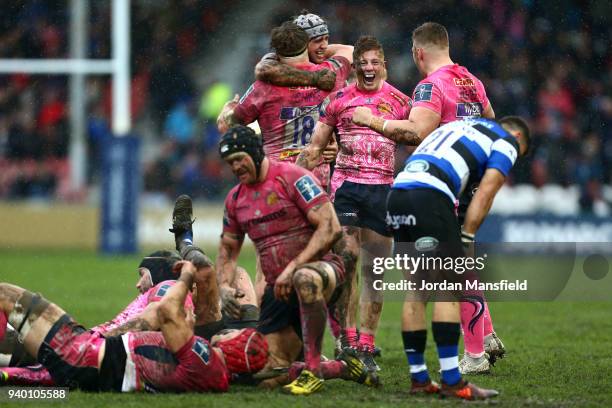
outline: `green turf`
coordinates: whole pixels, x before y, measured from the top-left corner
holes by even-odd
[[[496,330],[504,341],[508,351],[507,357],[496,364],[492,375],[469,378],[480,385],[500,389],[501,395],[494,405],[503,406],[612,406],[612,394],[610,383],[612,376],[612,322],[609,302],[543,302],[509,303],[490,304]],[[399,329],[401,303],[389,301],[385,306],[377,341],[384,351],[381,360],[383,389],[370,389],[343,381],[328,381],[320,394],[299,398],[285,396],[276,391],[266,392],[254,388],[234,386],[226,395],[124,395],[71,392],[66,406],[83,407],[188,407],[238,407],[332,406],[337,407],[455,405],[462,402],[410,397],[407,392],[407,366],[402,350]],[[92,325],[111,318],[135,296],[137,257],[102,257],[91,253],[74,251],[14,251],[0,250],[0,281],[7,281],[41,292],[49,299],[59,304],[85,325]],[[430,370],[435,378],[438,368],[434,345],[430,335],[427,352]],[[241,258],[241,263],[253,271],[254,258],[251,252]],[[326,339],[325,353],[331,355],[331,343]],[[56,406],[45,402],[44,406]]]

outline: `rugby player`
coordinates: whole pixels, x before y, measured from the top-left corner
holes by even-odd
[[[517,157],[525,154],[529,145],[529,129],[524,121],[517,117],[505,117],[497,123],[491,120],[480,118],[448,123],[426,137],[407,161],[404,170],[397,175],[388,198],[387,209],[390,216],[396,219],[412,219],[411,225],[399,225],[394,231],[396,254],[402,254],[407,243],[418,250],[428,248],[437,256],[464,257],[462,238],[473,238],[492,205],[493,199],[503,184]],[[411,393],[440,393],[445,396],[467,399],[486,399],[498,395],[497,391],[482,389],[463,380],[458,367],[458,345],[460,334],[460,305],[456,302],[435,302],[434,307],[432,329],[440,360],[442,381],[441,388],[430,379],[424,359],[427,332],[425,324],[425,302],[406,297],[403,310],[402,337],[411,372]],[[457,199],[466,187],[469,179],[481,184],[469,205],[462,231],[456,221],[455,204]]]
[[[321,117],[315,128],[311,142],[299,157],[297,164],[312,170],[321,160],[322,152],[336,128],[340,146],[331,183],[331,192],[336,212],[345,233],[345,247],[338,251],[343,257],[349,276],[356,267],[360,252],[362,256],[361,274],[363,281],[360,308],[361,324],[358,336],[355,321],[356,307],[350,309],[346,332],[346,346],[358,349],[370,370],[378,369],[373,358],[376,331],[382,309],[382,294],[371,287],[374,276],[371,266],[373,258],[390,256],[392,240],[385,218],[386,197],[393,179],[395,142],[366,127],[353,124],[351,119],[356,108],[361,107],[382,120],[407,118],[410,112],[411,101],[408,97],[384,80],[387,76],[383,47],[373,36],[363,36],[355,44],[353,58],[358,81],[332,94],[324,104]],[[351,286],[356,287],[357,283],[355,278]]]
[[[318,120],[320,104],[330,92],[312,87],[284,87],[256,81],[249,88],[239,101],[234,100],[227,103],[219,116],[218,123],[219,131],[224,134],[230,126],[237,124],[247,125],[257,120],[261,130],[265,152],[269,159],[294,163],[302,149],[309,143],[315,125]],[[326,67],[337,73],[335,89],[342,87],[351,67],[349,60],[338,55],[333,61],[323,61],[319,66],[308,61],[308,34],[294,23],[287,22],[271,31],[271,46],[284,64],[315,72]],[[329,181],[330,168],[328,163],[321,163],[313,172],[325,188]]]
[[[258,63],[255,68],[255,78],[260,81],[279,86],[313,86],[326,91],[332,91],[336,86],[338,73],[326,68],[315,71],[301,69],[290,64],[283,63],[275,53],[268,53]],[[352,58],[353,46],[338,44],[329,44],[329,29],[327,23],[319,16],[311,13],[307,10],[303,10],[292,20],[296,25],[305,30],[309,37],[308,48],[308,57],[310,62],[314,64],[323,64],[326,60],[335,65],[343,65],[346,58],[352,64]],[[348,73],[340,73],[342,82],[347,79]]]
[[[297,395],[311,394],[321,388],[324,379],[340,377],[375,386],[376,376],[370,375],[361,361],[354,355],[347,355],[341,360],[321,362],[321,348],[327,314],[327,304],[334,300],[337,286],[344,281],[344,268],[340,257],[328,251],[341,235],[341,227],[327,195],[311,173],[293,164],[270,160],[265,156],[261,140],[251,128],[239,125],[232,128],[222,136],[219,146],[220,155],[228,164],[240,182],[226,195],[223,231],[216,265],[221,287],[227,287],[233,280],[237,261],[246,233],[254,243],[267,284],[262,300],[258,330],[266,336],[270,349],[268,367],[288,367],[297,357],[300,351],[294,340],[299,336],[303,340],[304,368],[294,381],[283,387],[283,391]]]
[[[400,143],[405,142],[416,144],[436,128],[452,121],[476,117],[494,118],[495,114],[481,81],[472,74],[464,67],[454,63],[450,58],[448,33],[444,26],[437,23],[427,22],[416,28],[412,34],[412,47],[413,59],[418,70],[425,77],[415,87],[413,95],[413,106],[408,120],[399,122],[389,121],[385,128],[385,135],[389,136]],[[504,345],[494,332],[488,307],[484,299],[484,295],[480,292],[465,297],[461,305],[462,326],[464,334],[465,351],[460,368],[463,374],[489,372],[491,364],[505,353]],[[459,226],[463,224],[465,213],[477,184],[470,181],[470,185],[460,197],[458,211]],[[368,111],[358,109],[355,113],[354,122],[381,130],[384,122],[372,118]],[[418,140],[411,139],[411,133],[401,133],[407,131],[416,133]]]
[[[224,333],[212,339],[211,343],[193,334],[194,314],[183,306],[194,283],[203,283],[209,280],[210,269],[195,267],[190,261],[179,261],[174,267],[181,272],[177,282],[169,288],[159,303],[157,313],[162,332],[131,332],[118,336],[103,337],[80,326],[60,307],[25,289],[6,283],[0,283],[0,338],[8,322],[15,328],[23,339],[25,350],[37,359],[50,373],[55,384],[90,391],[155,391],[190,392],[227,391],[231,375],[246,372],[253,372],[262,368],[266,361],[267,345],[264,338],[252,329]]]

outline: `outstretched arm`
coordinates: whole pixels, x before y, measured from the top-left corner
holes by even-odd
[[[188,322],[184,304],[187,294],[191,289],[193,285],[196,268],[190,261],[179,261],[174,266],[175,270],[180,268],[180,276],[176,283],[169,289],[159,303],[158,308],[158,319],[159,317],[162,332],[167,345],[171,352],[178,352],[193,335],[193,330]]]
[[[333,71],[326,69],[315,71],[307,71],[298,69],[279,61],[278,57],[274,54],[266,54],[257,64],[255,68],[255,78],[260,81],[272,84],[272,85],[288,87],[293,86],[312,86],[327,91],[331,91],[335,85],[336,75]]]
[[[304,148],[298,157],[296,164],[309,170],[311,170],[315,167],[320,164],[323,152],[328,145],[333,135],[333,128],[325,123],[318,121],[313,132],[310,143]]]
[[[440,115],[426,108],[418,107],[413,107],[407,120],[387,120],[373,115],[369,108],[365,107],[357,107],[353,114],[352,120],[355,124],[368,127],[389,138],[400,144],[417,145],[428,135],[440,125]]]

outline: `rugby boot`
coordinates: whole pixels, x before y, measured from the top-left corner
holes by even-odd
[[[438,394],[440,391],[440,385],[435,382],[431,381],[431,380],[427,382],[421,383],[411,378],[411,387],[409,392],[411,395],[426,394],[424,395]]]
[[[285,393],[295,395],[309,395],[319,390],[323,386],[324,380],[314,375],[311,371],[304,369],[296,379],[292,382],[282,387],[282,391]]]
[[[366,350],[360,350],[358,356],[359,354],[359,357],[363,362],[369,371],[376,372],[380,371],[381,369],[374,359],[374,352],[373,352]]]
[[[372,387],[376,387],[380,385],[380,381],[377,372],[369,370],[364,363],[359,357],[357,351],[351,348],[344,348],[338,356],[337,360],[344,362],[347,366],[346,375],[344,379],[357,382],[357,383]]]
[[[504,358],[506,351],[504,345],[494,331],[484,338],[484,345],[485,351],[488,355],[489,361],[492,366],[498,359]]]
[[[440,390],[440,398],[455,398],[469,400],[486,400],[498,396],[499,392],[495,390],[481,388],[462,379],[457,385],[449,386],[443,383]]]
[[[481,358],[472,358],[465,354],[459,363],[459,370],[461,374],[486,374],[490,373],[490,363],[486,352]]]
[[[192,225],[194,221],[192,217],[193,212],[192,203],[190,196],[183,194],[176,198],[172,216],[173,220],[172,227],[169,231],[175,234],[180,234],[191,230]]]
[[[193,211],[191,198],[187,195],[182,194],[176,199],[172,216],[172,228],[168,230],[175,235],[176,250],[180,250],[179,244],[183,238],[184,234],[191,231],[194,220],[192,218]]]

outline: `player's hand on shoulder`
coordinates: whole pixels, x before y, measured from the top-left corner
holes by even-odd
[[[222,305],[222,309],[225,314],[234,319],[241,319],[241,311],[240,304],[238,299],[245,296],[243,292],[225,285],[221,285],[220,288],[220,294]]]
[[[196,268],[192,262],[185,260],[181,260],[176,262],[173,266],[172,270],[177,276],[178,277],[184,273],[194,275],[196,271]]]
[[[315,72],[315,86],[320,89],[326,91],[331,91],[335,87],[336,79],[336,73],[328,69],[322,69]]]
[[[362,106],[358,106],[354,111],[352,117],[352,122],[360,126],[365,126],[366,128],[370,124],[372,116],[371,110],[369,108]]]

